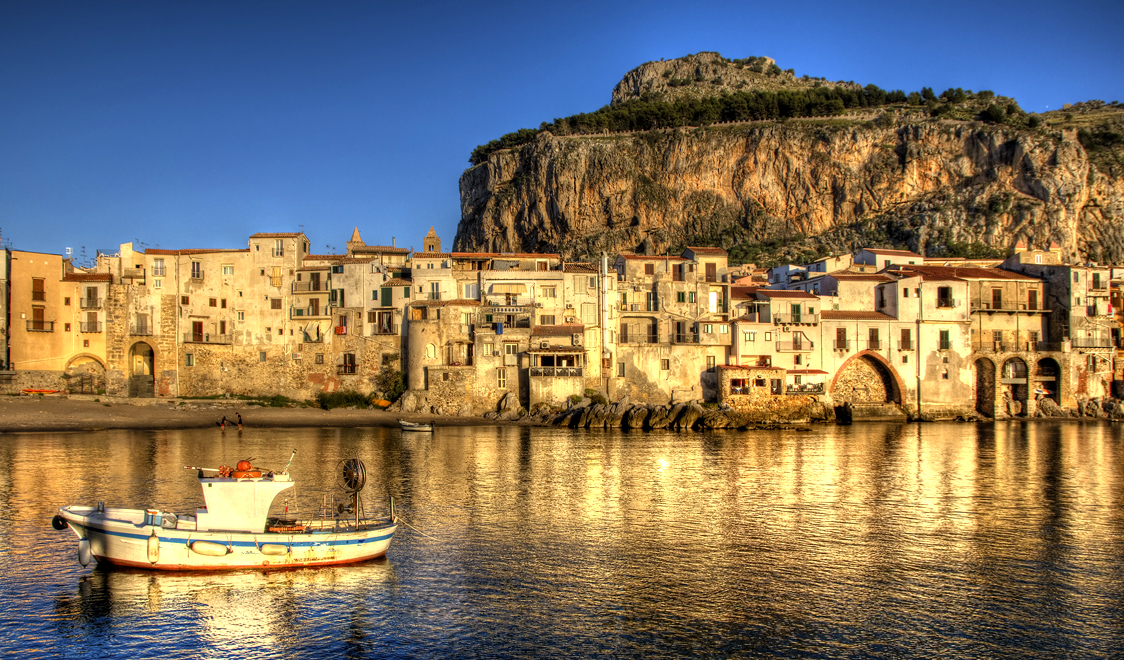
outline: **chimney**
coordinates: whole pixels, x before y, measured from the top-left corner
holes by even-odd
[[[395,237],[392,237],[392,247],[395,247]]]

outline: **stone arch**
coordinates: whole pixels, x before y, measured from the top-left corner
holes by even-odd
[[[145,341],[138,341],[130,346],[128,353],[128,397],[150,398],[155,396],[156,351],[152,345]]]
[[[996,366],[989,358],[979,358],[973,364],[973,369],[975,373],[975,409],[977,413],[986,417],[994,417],[995,413],[996,381]]]
[[[1022,358],[1012,357],[1003,363],[1000,381],[1003,399],[1007,414],[1014,416],[1021,416],[1026,414],[1029,395],[1029,377],[1027,364]]]
[[[1057,361],[1050,357],[1046,357],[1039,360],[1036,365],[1035,374],[1035,383],[1036,387],[1045,390],[1044,396],[1052,399],[1056,403],[1060,403],[1061,368]]]
[[[90,394],[104,393],[106,386],[106,366],[103,360],[94,354],[83,353],[74,356],[69,360],[64,370],[64,377],[67,383],[67,388],[71,393]]]
[[[892,365],[883,357],[874,351],[864,350],[848,358],[836,372],[831,384],[830,391],[836,407],[848,403],[855,404],[902,403],[904,388],[900,377]]]

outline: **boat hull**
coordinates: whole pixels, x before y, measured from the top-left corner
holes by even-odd
[[[99,563],[163,571],[196,571],[325,566],[361,562],[385,556],[397,527],[392,521],[376,521],[344,529],[327,528],[310,532],[265,532],[261,533],[201,531],[168,528],[145,523],[144,511],[69,506],[59,509],[59,515],[80,539],[88,541],[90,553]]]

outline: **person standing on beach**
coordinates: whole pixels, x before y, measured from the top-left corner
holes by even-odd
[[[241,431],[243,423],[242,418],[240,412],[239,413],[235,413],[237,414],[237,418],[238,430]]]
[[[218,426],[219,426],[221,430],[225,432],[225,428],[226,424],[227,421],[225,416],[224,415],[219,423],[218,421]]]

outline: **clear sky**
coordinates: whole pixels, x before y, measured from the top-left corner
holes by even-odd
[[[164,249],[245,247],[248,234],[261,231],[306,231],[315,252],[342,251],[355,225],[367,243],[417,247],[431,224],[450,247],[460,215],[458,181],[472,149],[509,131],[604,106],[622,75],[643,62],[711,50],[733,59],[765,54],[798,74],[876,84],[885,89],[988,89],[1015,98],[1030,112],[1085,100],[1124,101],[1124,2],[1111,2],[727,2],[406,2],[68,2],[3,0],[0,4],[0,234],[15,249],[60,253],[68,246],[91,257],[129,240]]]

